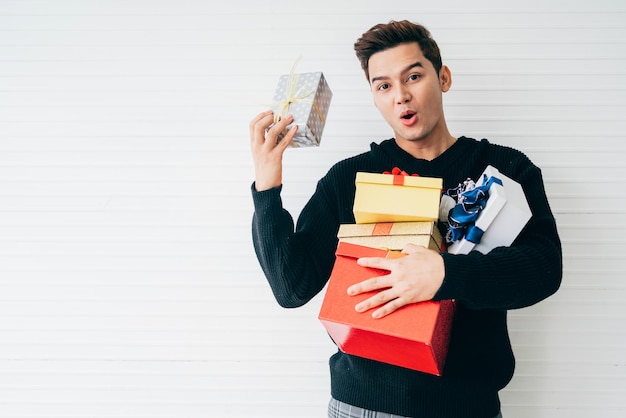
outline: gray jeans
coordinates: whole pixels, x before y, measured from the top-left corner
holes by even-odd
[[[411,418],[385,413],[368,410],[350,405],[339,401],[331,397],[328,407],[328,418]],[[500,412],[495,418],[502,418],[502,414]]]

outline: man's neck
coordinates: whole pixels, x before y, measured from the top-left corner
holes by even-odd
[[[400,140],[396,139],[396,142],[399,147],[417,159],[421,159],[429,161],[433,160],[442,154],[456,142],[456,138],[448,133],[444,136],[434,140],[415,140],[417,141]]]

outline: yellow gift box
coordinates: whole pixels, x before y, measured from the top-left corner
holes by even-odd
[[[438,251],[442,250],[443,241],[439,230],[434,222],[396,222],[398,223],[354,224],[341,224],[337,236],[340,242],[345,242],[370,247],[400,251],[409,243],[432,249]]]
[[[439,208],[443,184],[443,180],[439,178],[393,174],[382,174],[362,172],[357,172],[355,181],[356,189],[353,211],[356,224],[373,223],[422,221],[437,221],[439,214]]]

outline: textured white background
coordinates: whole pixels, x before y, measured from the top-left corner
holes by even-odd
[[[626,174],[626,6],[620,0],[508,2],[480,0],[443,2],[381,0],[289,2],[170,0],[0,0],[0,417],[58,417],[323,417],[329,394],[327,358],[335,350],[316,318],[320,297],[299,310],[278,309],[256,261],[250,239],[252,165],[248,145],[248,121],[269,105],[278,76],[287,72],[301,53],[300,71],[324,71],[334,95],[321,148],[286,150],[284,205],[296,216],[320,177],[336,160],[362,151],[391,134],[372,104],[368,87],[351,47],[356,38],[374,23],[405,18],[423,23],[431,29],[453,74],[453,88],[444,98],[452,134],[482,137],[523,150],[543,169],[548,194],[563,238],[565,270],[563,286],[555,296],[537,305],[510,313],[510,330],[518,362],[517,375],[502,395],[505,418],[567,418],[626,416],[626,292],[624,258],[626,247],[626,202],[623,191]]]

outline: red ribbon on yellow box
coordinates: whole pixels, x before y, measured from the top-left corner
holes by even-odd
[[[406,171],[402,170],[398,167],[394,167],[391,171],[384,171],[383,174],[391,174],[394,176],[393,180],[393,184],[396,185],[404,185],[404,180],[406,176],[412,176],[417,177],[420,175],[416,174],[411,174],[409,175]]]

